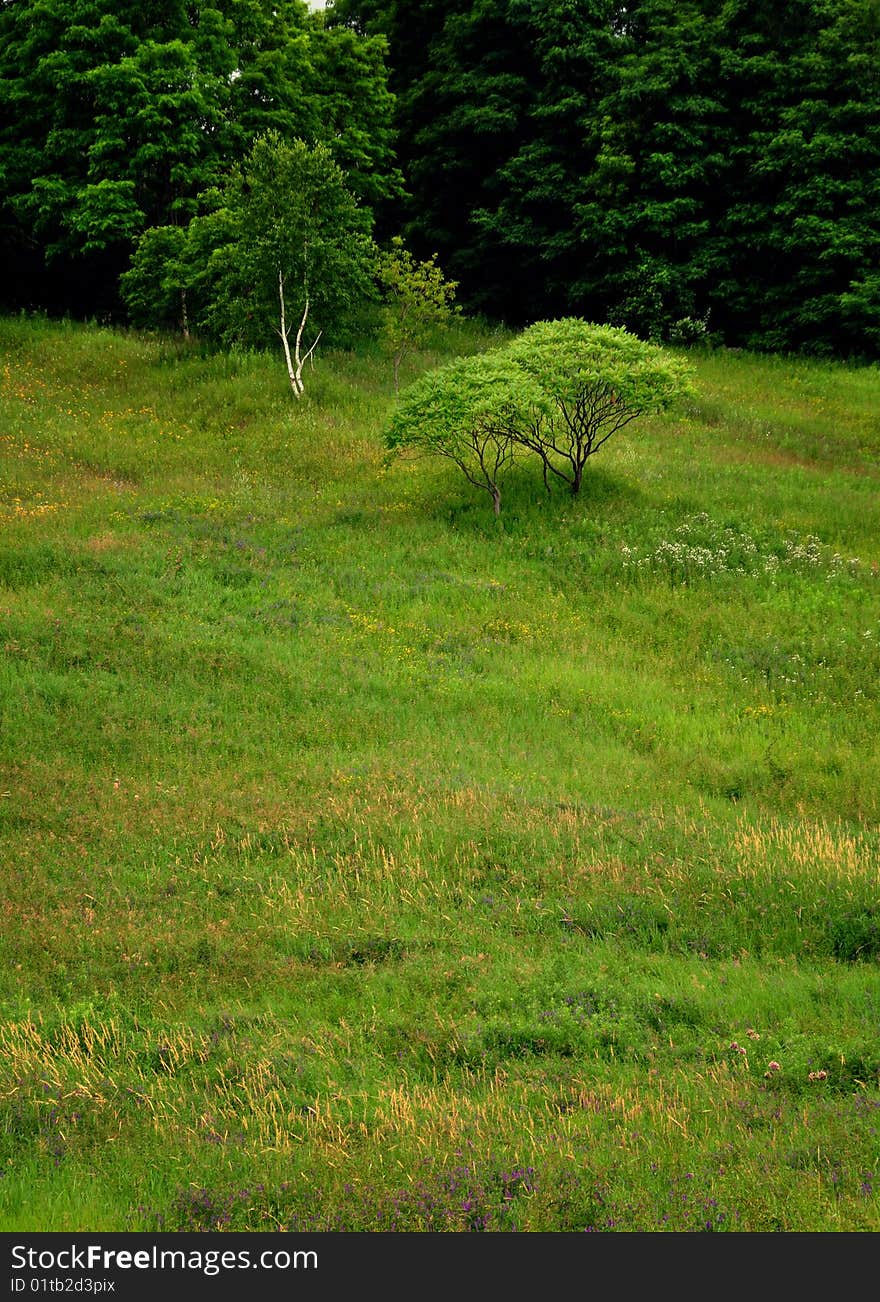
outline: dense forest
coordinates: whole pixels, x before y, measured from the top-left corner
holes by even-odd
[[[139,237],[148,229],[184,226],[206,206],[206,197],[266,131],[328,147],[356,201],[372,215],[379,244],[402,232],[419,257],[436,254],[467,308],[515,325],[566,313],[624,326],[648,338],[684,343],[707,336],[730,346],[875,358],[880,351],[880,4],[875,0],[338,0],[321,14],[294,0],[160,0],[148,6],[121,0],[8,0],[1,7],[0,246],[10,273],[3,290],[6,306],[123,316],[117,287]]]
[[[150,228],[184,227],[205,205],[203,200],[265,132],[328,145],[355,198],[374,206],[398,193],[402,185],[394,162],[392,100],[387,85],[384,39],[328,27],[299,0],[215,0],[211,3],[159,0],[146,6],[134,0],[13,0],[0,8],[0,170],[3,193],[0,240],[10,274],[4,289],[8,307],[48,307],[82,315],[118,312],[117,285],[139,237]]]

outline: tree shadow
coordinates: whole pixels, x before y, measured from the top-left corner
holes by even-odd
[[[462,478],[456,491],[456,477],[450,472],[447,482],[452,490],[433,500],[427,506],[426,517],[437,523],[444,522],[456,529],[477,535],[518,532],[537,525],[545,529],[583,517],[596,521],[604,518],[626,516],[639,512],[648,502],[647,494],[632,479],[599,466],[591,467],[588,461],[580,491],[577,495],[572,494],[568,485],[561,480],[552,478],[547,492],[538,467],[525,465],[515,466],[506,474],[501,488],[502,494],[500,516],[494,516],[490,494],[469,487]]]

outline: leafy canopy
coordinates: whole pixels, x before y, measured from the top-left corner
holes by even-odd
[[[349,177],[349,189],[370,206],[397,197],[402,183],[393,154],[393,98],[388,88],[384,39],[330,26],[298,0],[175,0],[140,5],[132,0],[15,0],[0,5],[0,258],[12,268],[0,288],[5,303],[45,301],[86,315],[94,301],[115,301],[118,279],[139,236],[149,228],[183,225],[200,211],[200,196],[221,181],[230,165],[243,160],[257,137],[275,129],[285,138],[324,143]]]
[[[452,460],[472,484],[490,493],[496,515],[500,509],[500,478],[521,445],[521,432],[538,427],[549,411],[540,388],[499,349],[488,353],[460,359],[423,376],[407,388],[395,411],[385,435],[386,446],[392,451],[411,450],[442,456]]]
[[[540,386],[553,409],[551,418],[534,431],[523,431],[519,438],[542,458],[545,474],[552,473],[568,482],[573,493],[579,492],[585,462],[616,432],[640,416],[662,411],[689,392],[691,369],[684,360],[651,343],[644,341],[622,327],[592,324],[576,317],[538,322],[522,333],[507,349],[507,357]]]
[[[880,23],[877,0],[467,0],[334,0],[331,19],[388,38],[389,85],[396,96],[397,153],[408,191],[406,236],[415,250],[437,250],[442,265],[460,282],[464,305],[513,324],[572,314],[624,325],[642,337],[676,343],[705,337],[763,351],[799,350],[875,359],[880,355],[876,282],[880,242]]]
[[[357,203],[327,145],[310,145],[299,139],[288,142],[273,130],[258,138],[243,164],[235,169],[221,194],[219,208],[229,213],[230,233],[225,247],[214,254],[217,276],[207,319],[223,342],[262,346],[277,328],[279,276],[283,281],[288,313],[299,321],[308,304],[310,323],[323,330],[339,325],[370,291],[373,256],[371,212]]]
[[[500,506],[499,475],[519,453],[532,452],[540,458],[546,487],[551,474],[563,479],[575,494],[580,491],[584,464],[614,433],[641,415],[664,410],[691,391],[690,369],[684,360],[617,327],[592,324],[575,317],[535,323],[505,348],[458,361],[422,377],[406,389],[385,435],[389,449],[415,448],[452,459],[472,483],[491,492],[496,513]]]

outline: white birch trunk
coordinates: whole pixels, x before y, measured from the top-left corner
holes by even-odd
[[[310,302],[306,295],[304,309],[295,338],[293,354],[291,352],[289,336],[293,324],[287,325],[285,303],[283,273],[279,270],[278,282],[279,292],[280,324],[278,332],[281,339],[288,374],[292,390],[297,398],[301,397],[305,387],[302,375],[304,365],[312,356],[322,334],[321,330],[305,353],[301,352],[303,335],[309,314]]]
[[[304,385],[302,378],[302,372],[305,362],[311,358],[323,332],[319,332],[312,344],[305,353],[301,355],[301,348],[302,338],[309,312],[310,302],[307,294],[303,313],[297,333],[295,343],[295,374],[300,395],[303,391]]]
[[[299,399],[303,390],[301,377],[294,365],[290,350],[289,337],[290,328],[286,322],[283,274],[279,268],[278,279],[280,315],[280,326],[278,332],[280,336],[290,383],[295,396]],[[301,365],[298,370],[301,372]],[[299,339],[298,334],[297,347]]]

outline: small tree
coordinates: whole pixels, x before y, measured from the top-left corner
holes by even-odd
[[[134,325],[179,328],[185,338],[189,338],[190,309],[189,294],[191,271],[188,254],[188,228],[179,226],[151,227],[141,235],[133,253],[129,269],[120,277],[120,292]]]
[[[429,260],[417,262],[405,246],[401,236],[392,238],[390,251],[381,254],[378,262],[377,275],[386,299],[383,339],[392,356],[395,393],[399,392],[399,373],[402,362],[409,352],[423,342],[432,327],[445,323],[459,308],[452,305],[458,282],[446,280],[434,254]]]
[[[203,203],[213,206],[211,211],[194,218],[185,226],[151,227],[141,235],[132,254],[128,270],[120,278],[120,294],[134,326],[143,328],[176,329],[189,339],[191,326],[212,334],[212,317],[224,283],[230,276],[229,264],[236,266],[239,225],[234,213],[221,206],[221,194],[214,189],[203,196]]]
[[[490,493],[496,517],[501,511],[500,479],[504,470],[512,463],[526,428],[537,438],[541,423],[548,414],[542,395],[524,372],[506,359],[502,350],[464,358],[425,375],[406,389],[384,438],[389,450],[414,450],[447,458],[459,468],[471,484]]]
[[[301,140],[287,143],[274,131],[258,139],[244,164],[233,171],[222,189],[208,191],[200,197],[205,213],[192,219],[186,228],[154,227],[142,236],[120,285],[135,324],[160,326],[178,322],[186,335],[191,323],[224,343],[263,347],[275,336],[280,342],[291,387],[297,399],[304,392],[303,369],[326,329],[337,326],[375,291],[372,279],[375,252],[370,235],[372,217],[348,191],[344,176],[324,144],[311,147]]]
[[[523,332],[505,351],[507,358],[542,389],[553,411],[550,418],[520,430],[518,440],[541,457],[546,486],[549,472],[567,482],[573,495],[580,491],[585,462],[616,432],[640,416],[664,410],[677,399],[690,392],[690,369],[683,361],[619,327],[591,324],[576,317],[538,322]]]
[[[371,215],[357,204],[328,148],[320,143],[312,147],[299,139],[287,144],[275,131],[258,138],[245,164],[233,174],[222,200],[233,221],[234,241],[215,255],[216,287],[209,317],[225,338],[261,343],[273,333],[280,339],[291,388],[298,399],[304,391],[303,368],[329,324],[336,323],[370,293],[374,251],[370,235]]]

